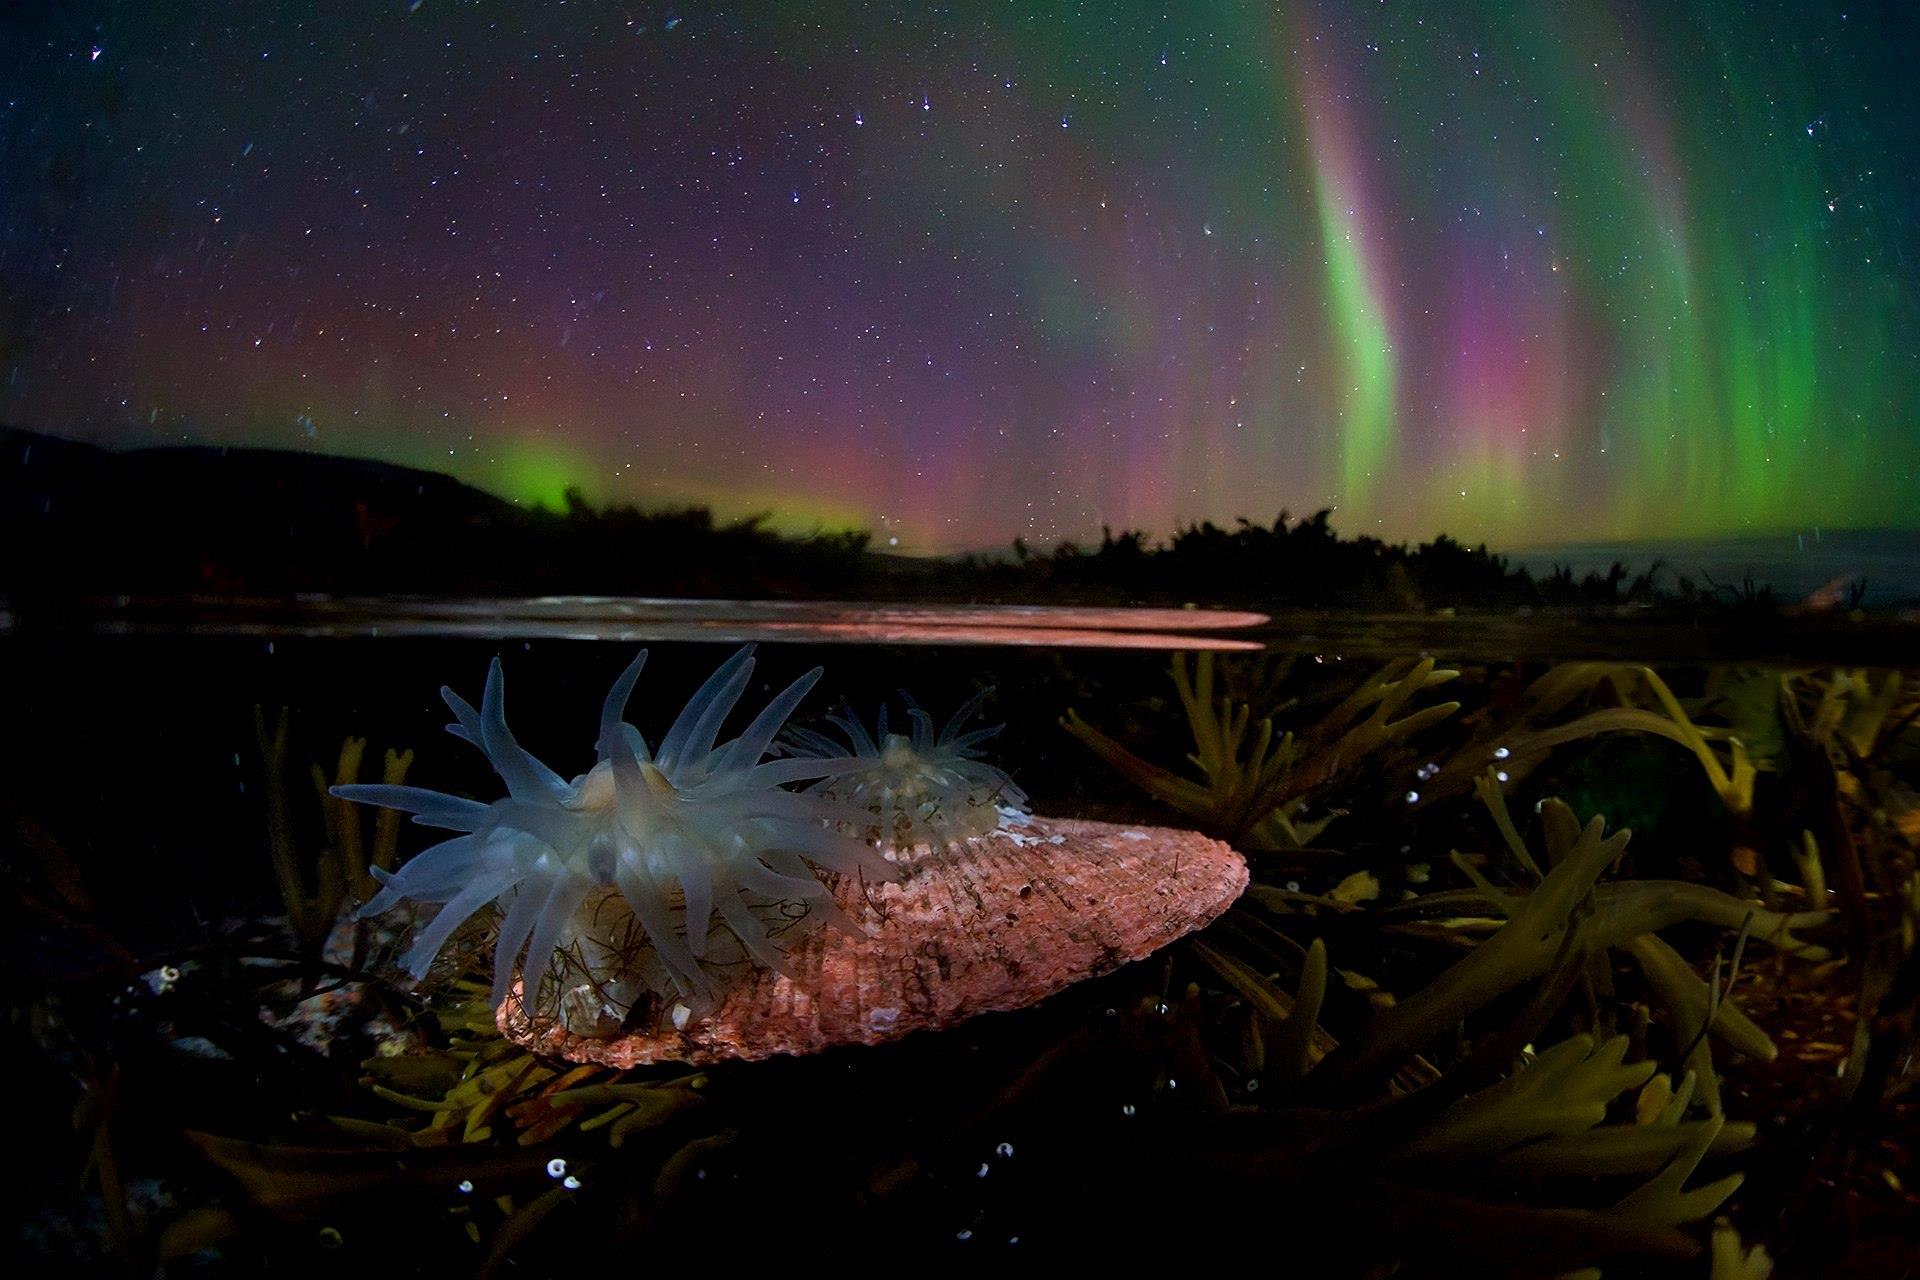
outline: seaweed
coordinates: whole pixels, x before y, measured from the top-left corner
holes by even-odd
[[[377,887],[371,871],[391,871],[398,865],[399,814],[384,810],[376,816],[370,855],[359,807],[330,794],[329,787],[359,782],[367,740],[350,736],[341,744],[332,778],[318,762],[309,767],[326,836],[319,852],[303,856],[296,836],[287,760],[290,712],[283,707],[270,728],[263,708],[253,707],[254,736],[262,773],[268,853],[291,933],[301,950],[318,955],[337,925],[344,904],[370,899]],[[382,761],[381,780],[390,787],[402,784],[414,759],[413,750],[386,750]]]
[[[120,1257],[138,1267],[204,1248],[358,1247],[401,1214],[416,1233],[409,1258],[431,1269],[573,1271],[582,1252],[737,1223],[741,1203],[783,1228],[841,1212],[876,1238],[959,1243],[990,1183],[1060,1242],[1087,1225],[1115,1234],[1142,1222],[1204,1222],[1323,1274],[1599,1275],[1598,1269],[1753,1280],[1839,1222],[1834,1196],[1783,1187],[1741,1105],[1775,1051],[1773,1010],[1754,996],[1801,980],[1862,981],[1861,1034],[1834,1083],[1811,1167],[1827,1174],[1861,1162],[1913,1047],[1920,896],[1908,831],[1915,690],[1880,674],[1836,672],[1669,683],[1629,664],[1562,664],[1530,682],[1460,680],[1470,712],[1431,694],[1454,673],[1429,659],[1396,663],[1340,689],[1300,688],[1301,663],[1180,657],[1172,667],[1192,769],[1161,769],[1068,712],[1067,729],[1156,800],[1258,854],[1249,896],[1205,933],[1027,1012],[952,1038],[800,1062],[623,1071],[540,1058],[502,1038],[477,965],[487,937],[476,925],[417,989],[395,991],[379,970],[311,956],[318,929],[394,855],[393,833],[291,799],[286,719],[257,718],[274,870],[305,959],[254,935],[197,950],[165,1015],[115,1035],[178,1039],[207,1024],[183,1015],[189,997],[264,1039],[227,1041],[249,1062],[325,1059],[326,1083],[272,1086],[260,1116],[205,1107],[157,1116],[149,1099],[215,1070],[196,1060],[154,1080],[151,1050],[78,1074],[80,1134]],[[1571,772],[1551,754],[1617,730],[1681,743],[1741,820],[1728,832],[1794,881],[1735,877],[1720,845],[1682,848],[1676,878],[1655,878],[1646,845],[1555,798]],[[324,1051],[265,1045],[294,971],[352,999]],[[135,1201],[158,1128],[193,1151],[208,1193],[165,1218]],[[44,856],[47,905],[92,928],[86,883]],[[1867,931],[1844,935],[1825,908],[1849,903],[1846,840],[1852,840]],[[366,771],[365,744],[351,739],[313,775],[317,786]],[[137,978],[155,957],[112,954],[113,982]],[[1731,1206],[1768,1247],[1743,1242],[1724,1216]],[[1417,804],[1392,780],[1419,765]]]
[[[1318,1156],[1329,1141],[1367,1170],[1367,1186],[1395,1200],[1394,1222],[1432,1247],[1496,1252],[1506,1265],[1570,1272],[1611,1255],[1687,1256],[1700,1251],[1700,1237],[1672,1233],[1711,1218],[1742,1183],[1739,1171],[1695,1182],[1703,1163],[1736,1157],[1755,1143],[1755,1125],[1726,1117],[1713,1048],[1762,1063],[1776,1056],[1773,1041],[1736,1003],[1745,955],[1754,946],[1815,963],[1834,958],[1818,935],[1831,913],[1778,907],[1764,878],[1761,902],[1693,881],[1609,877],[1621,867],[1630,837],[1548,795],[1536,804],[1539,845],[1528,842],[1506,799],[1555,749],[1617,731],[1655,735],[1685,748],[1729,813],[1735,842],[1760,843],[1755,811],[1759,767],[1739,732],[1698,722],[1715,697],[1687,704],[1658,673],[1630,663],[1564,663],[1454,724],[1466,731],[1420,768],[1408,810],[1424,810],[1470,792],[1493,826],[1492,854],[1449,858],[1466,887],[1424,892],[1425,864],[1404,864],[1397,901],[1383,873],[1360,869],[1319,893],[1256,876],[1247,898],[1214,932],[1185,946],[1245,1012],[1242,1034],[1215,1051],[1274,1133],[1318,1132],[1315,1117],[1348,1114],[1364,1138],[1312,1140]],[[1219,694],[1211,658],[1173,663],[1198,779],[1150,764],[1069,712],[1062,724],[1125,778],[1249,852],[1299,850],[1321,838],[1333,811],[1323,788],[1358,777],[1348,770],[1361,757],[1449,719],[1455,704],[1399,715],[1413,693],[1450,676],[1429,659],[1380,672],[1314,726],[1282,734],[1251,703],[1280,698],[1267,669],[1240,681],[1262,691],[1242,699]],[[1457,953],[1431,978],[1405,991],[1345,968],[1336,971],[1361,1004],[1337,1011],[1348,1029],[1338,1037],[1318,1020],[1329,1005],[1327,938],[1374,957],[1401,941]],[[1733,939],[1705,976],[1663,935],[1682,927],[1717,929]],[[1864,729],[1892,717],[1895,701],[1877,684],[1854,700],[1855,718],[1829,710],[1822,721]],[[1821,890],[1819,845],[1809,830],[1794,851],[1811,891]],[[1652,1018],[1665,1025],[1662,1060],[1628,1053],[1645,1042]],[[1541,1244],[1552,1226],[1570,1245],[1550,1262]],[[1528,1040],[1554,1025],[1570,1029],[1538,1054]],[[1594,1182],[1630,1182],[1599,1203],[1586,1199]],[[1348,738],[1359,708],[1373,711],[1365,732]],[[1518,1190],[1530,1197],[1523,1207],[1500,1201]],[[1309,802],[1329,817],[1301,821]]]
[[[1739,1233],[1730,1220],[1720,1217],[1715,1223],[1711,1236],[1711,1257],[1710,1280],[1768,1280],[1773,1270],[1773,1261],[1764,1245],[1745,1246]]]
[[[1337,814],[1310,821],[1300,813],[1305,798],[1369,755],[1400,742],[1454,714],[1460,704],[1447,702],[1406,710],[1416,694],[1456,678],[1458,672],[1439,668],[1432,658],[1391,664],[1372,675],[1308,730],[1277,732],[1270,714],[1254,720],[1252,705],[1215,694],[1215,657],[1203,651],[1190,668],[1185,655],[1174,655],[1171,671],[1195,746],[1188,758],[1203,778],[1199,782],[1143,760],[1068,709],[1061,724],[1114,769],[1152,795],[1195,820],[1204,831],[1255,850],[1289,850],[1309,846]]]
[[[1602,734],[1621,732],[1645,733],[1673,741],[1694,756],[1712,788],[1734,815],[1750,813],[1757,769],[1741,736],[1731,730],[1698,724],[1664,679],[1649,667],[1635,664],[1598,662],[1566,662],[1551,667],[1528,686],[1504,715],[1491,711],[1480,718],[1475,736],[1455,750],[1425,787],[1427,804],[1468,790],[1491,767],[1515,783],[1527,776],[1556,748]],[[1584,711],[1570,719],[1556,722],[1555,717],[1604,689],[1618,704]]]
[[[456,981],[434,1005],[435,1016],[448,1041],[444,1047],[400,1055],[376,1056],[363,1062],[361,1083],[374,1095],[422,1121],[416,1127],[397,1120],[388,1125],[415,1146],[483,1143],[500,1135],[523,1147],[547,1142],[571,1127],[585,1134],[605,1128],[609,1145],[617,1148],[636,1133],[698,1107],[708,1079],[702,1072],[667,1078],[588,1065],[568,1067],[539,1058],[500,1036],[485,984],[470,978]],[[353,1121],[333,1120],[353,1129]]]

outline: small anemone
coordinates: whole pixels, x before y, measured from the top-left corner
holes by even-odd
[[[981,759],[980,746],[1003,729],[1004,724],[962,731],[994,689],[987,687],[966,701],[936,735],[933,718],[905,693],[901,693],[911,727],[907,734],[890,731],[888,706],[882,703],[871,735],[850,709],[826,719],[846,737],[845,745],[821,732],[797,728],[788,731],[781,744],[794,758],[843,761],[808,790],[866,817],[841,824],[870,841],[901,851],[923,846],[937,848],[996,830],[1008,815],[1024,816],[1028,798],[1005,771]]]
[[[632,914],[662,972],[689,1007],[707,1006],[720,993],[709,944],[785,973],[790,969],[766,922],[797,903],[816,918],[853,930],[817,870],[892,880],[898,873],[876,850],[831,829],[832,805],[816,795],[788,789],[792,783],[830,776],[853,763],[844,757],[762,761],[787,719],[822,673],[815,667],[773,698],[738,737],[716,746],[719,731],[748,686],[755,665],[750,645],[724,662],[692,697],[654,751],[622,716],[647,656],[644,650],[612,685],[599,720],[598,763],[570,783],[518,745],[505,724],[501,662],[490,667],[479,711],[446,687],[440,691],[457,719],[448,731],[481,749],[506,784],[508,795],[489,804],[410,786],[346,785],[332,788],[336,796],[410,812],[417,823],[463,833],[421,852],[391,875],[375,872],[384,887],[360,912],[364,918],[406,901],[443,904],[409,948],[402,963],[418,979],[460,925],[494,902],[504,913],[496,944],[493,1001],[501,1004],[520,965],[524,1003],[530,1010],[584,903],[615,892]]]

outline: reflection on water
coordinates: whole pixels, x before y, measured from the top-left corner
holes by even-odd
[[[1470,662],[1609,660],[1654,663],[1748,662],[1899,667],[1920,651],[1920,613],[1773,610],[1748,616],[1736,611],[1684,613],[1638,605],[1472,611],[1383,612],[1348,609],[1236,609],[687,599],[607,596],[477,597],[308,597],[116,596],[50,606],[0,599],[0,634],[41,635],[480,639],[738,643],[752,641],[869,645],[1221,651],[1255,650],[1383,658],[1428,653]]]
[[[1053,648],[1247,650],[1260,648],[1259,642],[1211,634],[1257,627],[1270,621],[1265,614],[1231,610],[704,600],[595,596],[512,598],[339,598],[316,596],[281,600],[122,597],[101,601],[45,623],[50,627],[73,626],[95,633],[337,637],[405,637],[559,639],[634,642],[685,640],[721,642],[777,641],[910,645],[988,645]],[[0,632],[10,628],[8,615],[0,610]]]

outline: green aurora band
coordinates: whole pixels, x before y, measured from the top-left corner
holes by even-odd
[[[973,548],[1185,523],[1334,508],[1337,528],[1399,539],[1448,533],[1501,546],[1920,524],[1920,101],[1913,91],[1920,4],[1786,0],[1303,0],[1161,3],[759,6],[661,19],[434,5],[293,15],[274,6],[96,7],[79,0],[0,53],[15,99],[0,131],[0,165],[30,177],[0,195],[0,421],[105,439],[264,443],[432,465],[524,501],[554,504],[575,485],[595,500],[711,504],[722,517],[768,511],[782,527],[862,525],[910,550]]]

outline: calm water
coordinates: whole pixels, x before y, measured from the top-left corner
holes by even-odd
[[[1669,586],[1677,576],[1686,575],[1704,590],[1719,586],[1737,590],[1749,582],[1770,585],[1781,602],[1793,603],[1857,582],[1863,585],[1862,602],[1870,607],[1896,607],[1920,604],[1920,535],[1908,530],[1828,530],[1811,527],[1791,533],[1713,539],[1643,540],[1574,544],[1515,553],[1511,558],[1540,576],[1566,565],[1579,577],[1591,572],[1606,573],[1617,561],[1636,574],[1659,562],[1665,566],[1662,583]]]

